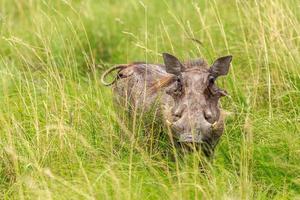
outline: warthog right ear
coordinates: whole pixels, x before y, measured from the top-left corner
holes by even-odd
[[[166,72],[179,76],[180,76],[182,71],[183,71],[184,68],[180,61],[176,57],[172,55],[167,53],[163,53],[163,57],[165,66],[166,68]]]
[[[214,76],[216,78],[219,76],[227,75],[227,74],[229,70],[230,64],[232,60],[232,56],[231,55],[229,56],[221,57],[216,60],[210,68],[209,70],[213,77]]]

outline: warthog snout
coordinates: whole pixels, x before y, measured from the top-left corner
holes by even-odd
[[[224,121],[224,115],[221,111],[219,119],[213,123],[203,120],[202,126],[195,130],[191,132],[180,133],[178,137],[178,142],[185,143],[183,142],[192,143],[207,143],[211,145],[213,145],[214,142],[218,140],[221,135],[223,131]],[[173,129],[175,131],[179,131],[179,129],[176,123],[174,124],[173,125],[169,123]]]
[[[207,128],[203,131],[203,129],[198,129],[198,131],[196,130],[193,132],[179,134],[178,142],[183,146],[187,147],[191,150],[195,148],[197,149],[201,148],[205,154],[205,155],[209,156],[213,153],[215,146],[216,146],[223,131],[224,123],[223,121],[224,117],[223,113],[221,112],[219,120],[213,123],[212,124],[208,122],[206,125]]]

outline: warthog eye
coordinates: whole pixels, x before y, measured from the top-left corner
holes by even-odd
[[[213,95],[217,94],[218,90],[218,89],[215,84],[215,78],[212,76],[211,75],[208,79],[208,88],[209,92]]]
[[[177,98],[181,96],[183,89],[182,77],[176,77],[175,83],[173,84],[173,88],[172,86],[169,90],[165,91],[174,98]]]
[[[216,79],[212,76],[211,75],[208,79],[208,87],[207,87],[210,94],[212,95],[227,96],[228,96],[227,92],[226,91],[219,88],[215,85],[215,81]]]
[[[209,80],[209,86],[213,85],[215,82],[215,77],[211,76],[210,76],[208,80]]]

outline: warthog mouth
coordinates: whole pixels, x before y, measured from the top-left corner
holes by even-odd
[[[224,124],[224,120],[225,114],[222,110],[219,118],[216,122],[212,123],[209,131],[209,135],[201,133],[190,133],[192,132],[177,133],[175,137],[177,141],[180,145],[181,146],[189,150],[197,150],[201,149],[205,155],[209,157],[213,155],[214,150],[219,141],[221,134],[219,134],[223,132]],[[168,120],[166,121],[169,126],[172,126],[172,122],[171,124]]]
[[[216,144],[214,144],[214,142],[208,139],[204,138],[200,135],[195,135],[188,133],[183,133],[185,134],[181,134],[178,139],[178,142],[181,146],[190,151],[195,149],[197,150],[201,149],[206,156],[209,157],[213,155]]]
[[[203,142],[202,139],[201,135],[195,135],[188,133],[182,133],[184,134],[180,134],[178,141],[178,142],[182,143],[186,142],[189,143],[201,143]]]
[[[210,140],[214,139],[213,137],[209,138],[207,137],[203,137],[200,132],[200,134],[194,134],[187,132],[189,133],[183,133],[179,134],[178,138],[178,142],[183,143],[185,142],[190,143],[207,143],[211,144],[213,141]],[[217,130],[218,130],[218,126],[222,125],[223,121],[223,117],[222,115],[218,121],[211,124],[211,131],[213,132]],[[169,124],[171,123],[167,121]]]
[[[181,144],[179,145],[189,151],[198,150],[200,150],[201,149],[204,154],[208,157],[210,157],[213,155],[215,147],[218,142],[218,139],[214,138],[217,140],[213,141],[213,138],[208,138],[201,136],[203,135],[187,133],[183,133],[182,135],[181,133],[178,139],[178,143]]]

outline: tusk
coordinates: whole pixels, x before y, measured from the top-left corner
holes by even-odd
[[[215,122],[211,125],[213,131],[217,129],[218,122],[217,121]]]
[[[169,126],[173,125],[172,124],[169,120],[166,120],[166,124]]]
[[[212,131],[217,131],[223,128],[224,126],[224,122],[226,115],[224,111],[222,109],[220,115],[220,116],[218,120],[216,121],[211,125]]]

